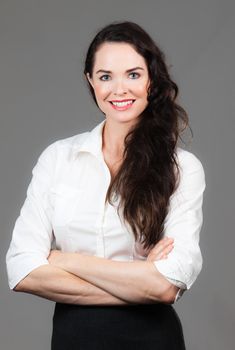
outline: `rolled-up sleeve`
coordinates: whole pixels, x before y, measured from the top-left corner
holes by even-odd
[[[55,165],[55,142],[46,148],[41,154],[37,162],[32,171],[32,178],[27,190],[27,196],[21,209],[20,214],[15,223],[9,248],[6,255],[6,263],[8,278],[9,288],[13,290],[15,286],[34,269],[42,265],[48,264],[47,258],[50,252],[53,238],[53,233],[51,219],[53,209],[49,194],[50,187],[53,180],[53,176]]]
[[[171,197],[168,213],[164,223],[164,236],[174,237],[174,246],[167,259],[154,261],[155,268],[171,282],[181,288],[181,292],[190,288],[194,283],[202,268],[203,261],[199,244],[200,233],[203,221],[203,214],[202,210],[203,198],[203,194],[206,186],[205,179],[205,173],[201,162],[193,153],[183,150],[178,155],[180,170],[180,181],[178,187]]]

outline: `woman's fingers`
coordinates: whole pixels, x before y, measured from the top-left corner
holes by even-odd
[[[172,245],[174,241],[174,239],[172,238],[164,238],[160,240],[150,252],[154,252],[156,254],[164,252],[165,249],[169,249],[167,248]]]
[[[162,239],[154,246],[156,247],[152,248],[148,255],[147,260],[158,260],[167,258],[169,253],[173,248],[174,246],[173,244],[175,239],[166,237]]]
[[[171,243],[168,244],[170,245],[168,245],[159,253],[159,257],[162,258],[167,258],[168,256],[168,255],[173,248],[174,246],[172,241]]]

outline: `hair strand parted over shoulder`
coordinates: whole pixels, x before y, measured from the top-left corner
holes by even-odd
[[[130,226],[136,239],[143,243],[144,249],[150,249],[161,239],[164,231],[164,221],[169,209],[170,198],[179,184],[179,169],[176,154],[177,143],[181,133],[189,124],[187,112],[176,102],[178,94],[178,88],[176,84],[171,78],[168,71],[164,54],[147,32],[134,22],[126,21],[122,22],[114,22],[106,26],[98,32],[92,41],[88,49],[85,61],[84,75],[88,73],[92,78],[95,57],[95,53],[104,42],[122,42],[130,44],[145,59],[150,79],[150,85],[148,91],[148,104],[137,124],[126,135],[124,143],[124,154],[123,161],[115,175],[112,179],[107,194],[106,199],[111,205],[113,196],[120,195],[120,201],[118,207],[118,212],[122,211],[122,217]],[[92,86],[88,83],[89,89],[96,104],[96,99]]]

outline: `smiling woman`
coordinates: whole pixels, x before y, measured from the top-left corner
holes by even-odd
[[[103,350],[138,349],[185,350],[184,336],[180,320],[172,305],[193,285],[202,267],[202,258],[199,246],[199,236],[202,224],[202,207],[205,179],[203,167],[199,159],[192,153],[182,149],[177,144],[182,126],[188,126],[188,115],[177,102],[178,88],[169,75],[163,53],[149,35],[138,25],[132,22],[117,22],[106,26],[99,31],[89,46],[85,61],[84,75],[95,103],[106,117],[93,130],[54,142],[44,150],[33,170],[33,176],[27,192],[27,197],[15,225],[11,243],[6,257],[9,285],[12,290],[34,294],[56,302],[53,320],[52,350],[70,349]],[[56,249],[52,251],[52,244],[55,239]]]
[[[125,123],[125,127],[129,128],[135,124],[143,111],[144,111],[148,103],[147,99],[150,80],[146,63],[144,57],[137,52],[130,44],[121,42],[108,42],[103,44],[96,50],[93,70],[91,73],[87,72],[87,78],[94,91],[97,103],[102,112],[106,115],[107,124],[112,123]],[[124,113],[117,113],[119,112],[126,112]]]

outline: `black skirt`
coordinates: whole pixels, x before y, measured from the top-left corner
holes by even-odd
[[[148,304],[121,306],[106,306],[76,305],[56,303],[53,319],[53,327],[51,343],[51,350],[63,350],[67,349],[72,350],[133,350],[137,349],[150,350],[186,350],[185,345],[182,326],[179,317],[172,305],[160,303],[156,304]]]

